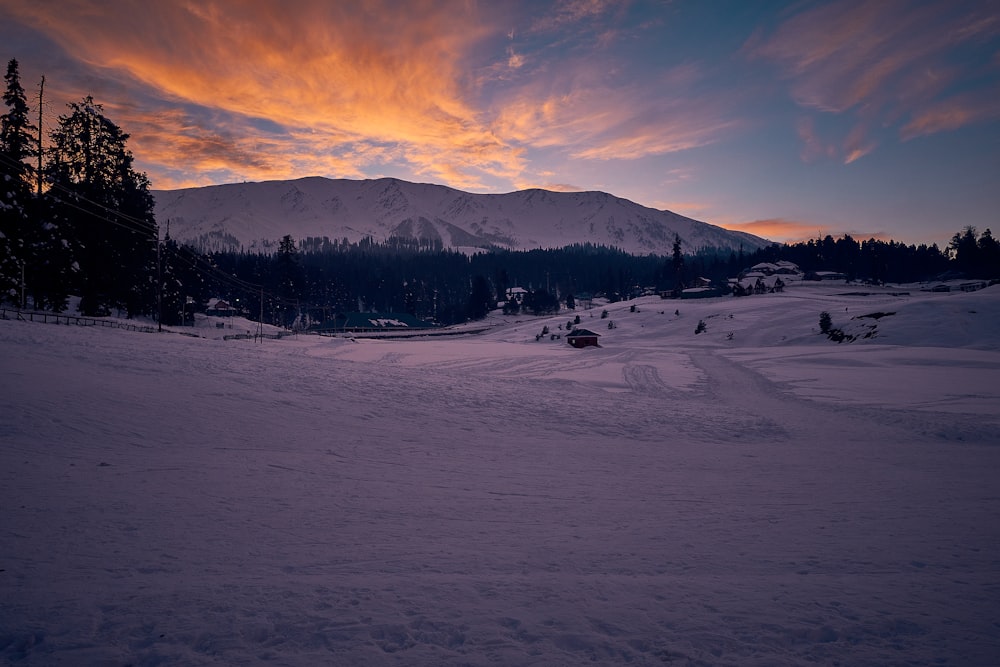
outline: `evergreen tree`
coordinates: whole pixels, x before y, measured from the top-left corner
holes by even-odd
[[[679,235],[675,235],[675,239],[672,248],[672,262],[675,278],[675,289],[680,290],[683,285],[684,259],[682,248],[682,241]]]
[[[299,314],[299,307],[305,282],[305,275],[295,241],[290,235],[286,235],[280,241],[276,261],[277,296],[280,300],[279,309],[282,313],[283,324],[290,326]]]
[[[3,99],[8,111],[0,117],[0,300],[7,299],[20,305],[23,282],[30,264],[34,270],[32,251],[37,235],[32,225],[33,198],[30,180],[33,172],[26,160],[37,155],[36,129],[29,121],[29,109],[24,91],[20,83],[17,59],[10,59],[4,79],[6,83]]]
[[[59,125],[52,134],[53,154],[46,168],[54,193],[62,203],[68,224],[64,234],[79,270],[77,289],[81,296],[81,309],[85,314],[106,315],[113,308],[124,308],[129,315],[152,312],[155,308],[156,290],[155,284],[157,229],[153,213],[153,201],[147,177],[133,169],[133,157],[126,145],[129,136],[103,114],[103,108],[88,95],[79,103],[69,103],[70,113],[59,118]]]
[[[541,289],[527,292],[522,305],[523,310],[528,311],[535,315],[550,314],[558,313],[560,307],[558,299],[545,290]]]
[[[982,234],[978,241],[978,254],[979,262],[978,277],[985,278],[996,278],[1000,277],[1000,243],[993,236],[991,231],[988,227]]]
[[[829,333],[832,326],[832,320],[831,316],[828,311],[823,311],[820,315],[819,322],[819,326],[822,333],[825,334]]]
[[[476,275],[473,280],[471,293],[468,300],[467,312],[469,319],[476,320],[485,318],[493,307],[493,292],[487,280],[481,275]]]
[[[955,263],[957,270],[972,275],[977,271],[979,247],[977,241],[976,227],[966,226],[962,232],[958,232],[953,236],[949,245],[949,252]]]

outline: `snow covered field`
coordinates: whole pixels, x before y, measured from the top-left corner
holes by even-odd
[[[579,350],[537,335],[544,324],[557,334],[574,313],[539,319],[496,318],[489,333],[466,337],[388,341],[306,336],[255,343],[0,320],[0,660],[17,665],[802,665],[994,665],[1000,662],[1000,285],[969,294],[802,284],[775,295],[690,301],[648,298],[581,311],[582,325],[600,334],[602,347]],[[837,328],[875,336],[839,345],[818,334],[819,312],[826,310]]]

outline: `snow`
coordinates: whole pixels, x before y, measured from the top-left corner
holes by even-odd
[[[466,254],[478,253],[485,247],[504,247],[512,249],[559,248],[576,242],[610,246],[636,254],[658,253],[669,256],[677,234],[683,241],[686,252],[708,247],[752,250],[768,246],[768,241],[747,233],[728,230],[667,211],[653,209],[601,192],[554,192],[535,189],[502,194],[474,194],[442,186],[388,178],[361,180],[309,177],[288,181],[251,182],[154,192],[156,219],[170,221],[171,238],[208,250],[249,248],[273,252],[280,238],[289,233],[297,242],[311,237],[358,242],[367,237],[381,242],[391,237],[437,242]]]
[[[1000,285],[971,293],[926,293],[916,288],[857,291],[844,285],[796,283],[781,294],[678,302],[651,297],[579,311],[582,325],[601,332],[602,348],[578,349],[536,334],[546,325],[556,333],[567,319],[492,316],[483,335],[399,340],[306,336],[263,341],[229,340],[207,320],[189,336],[0,320],[0,660],[16,665],[580,665],[996,664],[1000,644]],[[838,344],[818,333],[819,313],[826,310],[837,327],[875,324],[874,337]],[[607,308],[613,330],[596,314]]]

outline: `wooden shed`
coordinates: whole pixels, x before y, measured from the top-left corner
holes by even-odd
[[[590,346],[600,347],[598,340],[599,334],[586,329],[578,328],[571,331],[567,336],[567,342],[572,346],[576,348],[582,348]]]

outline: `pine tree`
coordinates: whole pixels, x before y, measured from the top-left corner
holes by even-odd
[[[675,235],[675,239],[672,248],[672,263],[675,275],[675,289],[678,290],[682,288],[683,284],[684,260],[682,249],[682,241],[679,235]]]
[[[958,270],[969,275],[973,274],[978,263],[978,255],[979,247],[977,241],[977,232],[975,226],[966,226],[962,232],[958,232],[953,236],[949,245],[949,251],[954,260]]]
[[[468,300],[467,313],[469,319],[476,320],[485,318],[493,306],[493,292],[487,280],[481,275],[477,275],[473,280],[471,293]]]
[[[52,134],[53,154],[46,166],[53,193],[62,202],[68,224],[64,234],[80,272],[77,288],[81,296],[81,311],[93,315],[107,315],[112,308],[124,308],[129,315],[154,312],[156,291],[155,264],[158,233],[153,213],[153,201],[147,177],[133,169],[133,156],[126,146],[129,136],[103,114],[103,108],[88,95],[79,103],[69,103],[70,113],[59,118],[59,126]]]
[[[978,257],[980,266],[978,273],[978,277],[985,278],[996,278],[1000,277],[1000,243],[993,236],[991,231],[988,227],[982,234],[978,241]]]
[[[828,311],[824,311],[820,313],[819,322],[819,326],[822,334],[828,334],[832,327],[832,320],[831,316]]]
[[[36,236],[31,224],[31,211],[33,203],[30,181],[33,172],[27,160],[37,155],[37,141],[34,134],[37,130],[30,122],[25,93],[20,83],[17,59],[10,59],[4,79],[6,83],[3,99],[8,111],[0,117],[0,300],[7,299],[20,304],[22,279],[26,274],[29,265],[33,265],[31,249]]]
[[[305,281],[305,276],[295,241],[291,235],[286,235],[280,240],[276,261],[277,294],[282,303],[279,308],[282,312],[283,321],[286,326],[291,325],[299,314],[297,306],[300,302]]]

